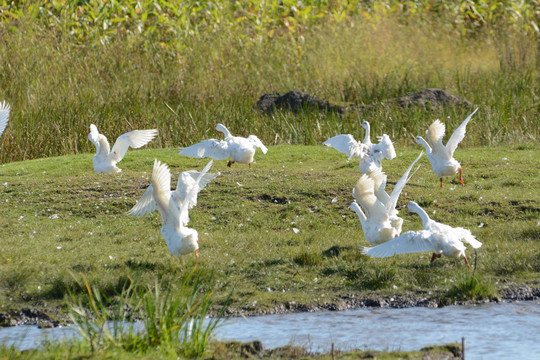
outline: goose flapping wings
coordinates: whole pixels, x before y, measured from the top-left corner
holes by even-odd
[[[179,174],[176,190],[171,190],[169,185],[170,198],[178,205],[176,206],[180,209],[184,203],[187,205],[187,211],[197,205],[197,195],[206,185],[217,177],[220,173],[209,173],[207,172],[212,165],[212,161],[211,160],[201,172],[194,170],[185,171]],[[137,216],[142,216],[152,212],[158,210],[157,204],[153,196],[153,188],[151,184],[146,190],[134,206],[128,211],[128,215]],[[187,225],[190,217],[183,217],[183,225]]]
[[[110,150],[110,146],[106,136],[99,133],[96,125],[92,124],[91,123],[88,138],[96,147],[96,153],[93,158],[94,168],[95,172],[119,172],[122,170],[116,167],[116,163],[120,162],[124,157],[129,148],[139,148],[145,145],[157,136],[157,129],[145,130],[134,130],[119,136],[113,146],[112,151]]]

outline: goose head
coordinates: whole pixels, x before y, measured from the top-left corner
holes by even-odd
[[[409,201],[407,205],[409,211],[412,212],[417,212],[419,208],[420,209],[421,209],[419,205],[415,202],[413,201]]]

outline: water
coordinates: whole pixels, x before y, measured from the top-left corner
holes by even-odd
[[[329,352],[332,342],[337,350],[365,349],[380,350],[417,350],[425,346],[461,341],[462,336],[466,338],[466,349],[467,359],[540,359],[540,302],[512,302],[514,303],[488,304],[477,306],[452,306],[436,309],[427,308],[387,309],[363,309],[334,312],[302,313],[226,319],[215,333],[217,339],[243,341],[261,340],[267,350],[289,344],[297,345],[316,352]],[[26,349],[39,347],[43,341],[74,338],[77,334],[76,330],[70,327],[47,329],[39,329],[35,326],[21,326],[0,329],[0,344]]]

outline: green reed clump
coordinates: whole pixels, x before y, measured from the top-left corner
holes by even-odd
[[[449,301],[456,300],[460,301],[467,300],[476,300],[493,299],[498,297],[498,292],[494,283],[488,278],[477,274],[475,275],[468,273],[459,277],[453,287],[449,289],[443,297],[443,301]]]
[[[156,279],[153,286],[143,285],[137,280],[132,280],[114,297],[104,296],[98,288],[89,284],[84,275],[81,281],[88,291],[83,296],[70,294],[68,309],[69,318],[89,345],[93,353],[111,347],[120,347],[129,352],[146,352],[158,349],[164,353],[174,353],[178,356],[197,357],[203,354],[209,342],[210,336],[222,318],[225,306],[213,318],[205,319],[212,304],[212,291],[211,287],[213,276],[212,272],[198,270],[196,267],[181,279]],[[138,320],[143,324],[143,329],[136,329],[133,321]]]

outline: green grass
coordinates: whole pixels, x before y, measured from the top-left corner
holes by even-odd
[[[174,149],[130,151],[120,164],[121,174],[94,174],[90,154],[9,163],[0,166],[0,225],[2,237],[0,256],[0,311],[27,307],[52,309],[63,304],[68,289],[76,294],[84,294],[87,289],[76,282],[70,273],[80,273],[105,296],[115,298],[134,275],[144,284],[153,285],[156,278],[182,278],[196,264],[201,270],[214,272],[214,296],[216,307],[224,303],[233,287],[232,307],[250,312],[260,312],[288,302],[310,305],[333,301],[341,295],[400,294],[431,291],[434,297],[443,297],[469,273],[462,260],[442,258],[429,265],[431,254],[413,254],[385,259],[370,259],[357,250],[367,245],[355,214],[349,208],[352,188],[359,176],[356,162],[348,162],[343,154],[322,146],[271,146],[266,156],[258,153],[252,170],[237,164],[228,169],[225,161],[216,161],[212,171],[222,173],[200,193],[198,205],[190,213],[190,226],[199,232],[201,258],[197,261],[192,254],[177,259],[168,252],[160,232],[161,220],[157,213],[137,218],[125,215],[148,186],[154,157],[170,165],[174,184],[180,171],[203,168],[207,161],[178,156]],[[499,288],[509,283],[537,286],[540,282],[540,244],[536,236],[540,207],[537,193],[540,149],[536,147],[521,150],[511,147],[458,149],[456,156],[463,166],[465,187],[460,186],[457,177],[446,180],[442,191],[425,157],[419,162],[423,165],[405,188],[398,204],[403,207],[409,200],[430,199],[424,207],[432,218],[450,225],[468,228],[484,244],[478,251],[477,281]],[[421,149],[397,147],[398,158],[382,163],[391,188]],[[420,229],[421,220],[403,208],[399,213],[405,220],[404,231]],[[470,248],[467,257],[474,258]]]
[[[357,350],[343,352],[337,351],[333,354],[327,353],[323,354],[311,353],[301,347],[290,346],[269,350],[259,350],[253,342],[247,343],[230,342],[224,343],[215,341],[201,358],[220,360],[246,358],[254,357],[264,359],[302,359],[306,360],[313,359],[323,360],[338,359],[345,360],[374,358],[383,360],[398,359],[420,360],[427,358],[443,359],[450,358],[459,358],[461,354],[461,345],[456,343],[438,346],[431,346],[415,351],[390,351]],[[10,349],[0,348],[0,355],[7,358],[28,359],[47,359],[70,358],[99,359],[178,359],[174,353],[166,354],[156,348],[153,352],[141,353],[132,353],[121,347],[113,347],[104,352],[93,353],[82,345],[74,344],[70,346],[63,344],[50,344],[43,350],[34,350],[20,351],[12,348]]]

